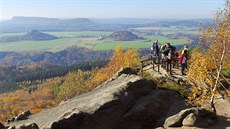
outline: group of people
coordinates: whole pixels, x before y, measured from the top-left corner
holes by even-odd
[[[171,68],[172,65],[171,65],[173,62],[173,66],[174,66],[179,63],[181,64],[181,71],[182,75],[185,75],[185,69],[187,69],[187,60],[189,59],[188,56],[187,51],[188,53],[188,47],[189,46],[185,45],[180,56],[178,50],[176,52],[176,48],[169,43],[166,43],[159,47],[159,43],[157,39],[152,45],[151,48],[151,52],[152,56],[154,56],[158,57],[162,59],[162,65],[166,67],[166,71],[169,72]],[[178,59],[179,57],[179,61],[178,63]]]

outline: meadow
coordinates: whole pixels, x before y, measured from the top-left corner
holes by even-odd
[[[39,41],[28,41],[6,42],[0,42],[0,51],[18,51],[16,52],[25,51],[50,51],[54,52],[62,50],[68,47],[75,46],[84,47],[89,48],[95,50],[108,50],[113,49],[119,44],[123,44],[121,45],[125,48],[150,48],[151,45],[154,40],[158,39],[161,44],[165,42],[169,42],[173,45],[179,45],[186,44],[188,41],[185,39],[171,39],[161,36],[144,36],[149,40],[151,40],[151,42],[146,42],[146,40],[124,41],[115,41],[111,39],[98,40],[98,37],[102,36],[107,36],[111,34],[113,32],[97,31],[82,31],[80,32],[43,32],[56,36],[60,38],[55,40]],[[10,34],[1,34],[0,36],[11,35],[22,35],[26,33],[12,33]]]
[[[180,27],[176,26],[173,26],[169,27],[162,27],[162,33],[165,34],[173,34],[178,33],[189,34],[194,35],[198,34],[198,27],[184,27],[186,26]]]

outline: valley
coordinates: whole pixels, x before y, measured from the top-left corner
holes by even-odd
[[[84,47],[95,50],[111,50],[115,48],[118,44],[122,44],[125,48],[149,48],[154,40],[158,39],[162,45],[165,42],[169,42],[173,45],[183,45],[189,43],[189,40],[183,37],[178,39],[173,39],[167,38],[167,37],[162,35],[162,36],[155,35],[151,36],[147,35],[147,36],[144,35],[145,40],[137,39],[139,40],[129,41],[115,41],[111,39],[108,38],[101,40],[98,39],[102,36],[108,36],[113,33],[112,32],[102,31],[84,31],[80,32],[43,32],[57,37],[59,38],[57,39],[52,40],[32,41],[22,41],[4,42],[0,42],[0,51],[14,51],[18,52],[29,51],[47,51],[56,52],[72,46]],[[7,36],[18,35],[22,35],[26,33],[3,33],[5,34],[0,34],[0,37]],[[178,34],[175,31],[174,32],[170,32],[168,33]],[[141,32],[136,33],[140,35],[142,36]],[[197,33],[194,30],[193,33]]]

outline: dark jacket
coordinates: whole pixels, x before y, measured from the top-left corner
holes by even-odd
[[[151,53],[157,56],[159,56],[159,48],[158,43],[153,43],[152,47],[152,51],[154,51]]]

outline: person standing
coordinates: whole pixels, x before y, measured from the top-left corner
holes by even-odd
[[[152,45],[151,49],[152,51],[152,55],[155,56],[159,56],[159,51],[158,40],[156,40]]]
[[[172,61],[173,65],[173,68],[179,68],[179,59],[178,61],[179,57],[179,53],[178,50],[177,50],[174,55],[174,57]]]
[[[182,55],[186,49],[187,53],[188,51],[188,45],[184,45],[184,47],[181,53]]]
[[[187,70],[187,62],[188,58],[187,54],[187,50],[184,50],[183,53],[180,58],[180,63],[182,68],[181,71],[182,75],[186,75],[184,72],[186,68]]]
[[[175,52],[176,48],[175,47],[170,45],[170,43],[166,43],[166,47],[164,53],[164,54],[166,58],[166,70],[168,73],[169,71],[171,75],[172,74],[171,71],[172,73],[171,69],[172,69],[171,63],[174,57]]]

